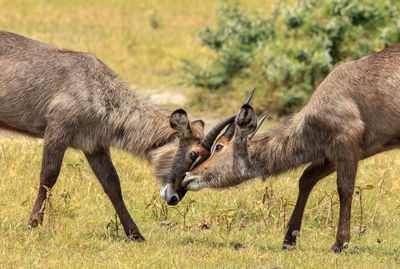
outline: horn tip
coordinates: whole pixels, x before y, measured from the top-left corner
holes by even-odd
[[[252,91],[251,91],[246,99],[243,104],[246,104],[250,102],[253,96],[256,89],[256,86],[255,89],[254,87]]]

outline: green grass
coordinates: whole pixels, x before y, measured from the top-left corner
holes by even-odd
[[[313,191],[306,209],[298,248],[293,251],[282,251],[281,246],[284,233],[282,201],[287,201],[285,223],[293,209],[290,205],[297,197],[297,181],[303,169],[296,170],[266,181],[254,180],[239,187],[222,191],[208,190],[188,194],[178,208],[168,207],[167,219],[155,218],[165,204],[158,198],[159,184],[153,176],[151,167],[141,160],[133,158],[128,153],[112,151],[113,159],[121,179],[124,197],[131,214],[147,240],[143,243],[127,242],[121,228],[116,235],[114,209],[87,164],[82,153],[72,150],[67,151],[60,176],[50,198],[51,208],[47,209],[44,224],[33,230],[27,230],[26,226],[37,192],[42,143],[36,140],[18,139],[0,139],[0,152],[0,264],[1,268],[20,267],[116,268],[149,267],[205,268],[225,267],[270,268],[276,266],[283,268],[331,268],[335,267],[374,268],[395,268],[400,266],[400,180],[400,166],[396,163],[400,156],[398,151],[388,152],[361,162],[356,185],[365,186],[370,183],[375,188],[363,192],[364,223],[367,231],[359,238],[357,229],[360,222],[359,195],[354,195],[352,226],[352,238],[349,249],[339,255],[327,253],[334,240],[334,231],[338,216],[338,207],[334,175],[325,179]],[[322,199],[326,193],[335,193],[333,200],[333,220],[328,217],[329,199]],[[266,186],[273,191],[273,196],[260,206]],[[189,207],[185,222],[177,210],[182,213]],[[163,220],[171,224],[166,226],[159,224]],[[268,203],[272,215],[268,217]],[[202,229],[205,223],[210,229]],[[378,238],[383,242],[377,243]]]
[[[285,223],[293,208],[289,205],[297,198],[297,181],[303,169],[293,171],[267,181],[254,180],[239,187],[223,191],[207,190],[196,193],[188,193],[178,208],[169,207],[166,220],[156,216],[165,205],[158,197],[159,184],[152,175],[152,168],[142,160],[133,158],[127,153],[113,151],[113,160],[122,182],[123,194],[129,210],[147,240],[143,243],[127,242],[120,228],[117,235],[113,223],[115,214],[111,204],[87,164],[82,153],[70,149],[66,154],[60,176],[52,192],[51,205],[47,211],[43,225],[33,230],[27,230],[26,226],[36,196],[39,179],[42,143],[36,140],[1,138],[0,144],[0,267],[59,268],[121,268],[164,268],[168,267],[187,268],[243,267],[252,268],[330,268],[334,267],[395,268],[400,266],[400,167],[397,161],[400,156],[398,151],[389,152],[362,162],[358,174],[357,185],[374,184],[374,189],[364,191],[363,198],[365,233],[359,238],[356,228],[360,221],[360,208],[357,194],[353,203],[352,238],[349,249],[340,255],[329,254],[328,250],[333,242],[338,210],[337,195],[333,196],[333,221],[328,216],[329,202],[324,193],[335,193],[335,178],[331,176],[316,187],[308,203],[298,248],[294,251],[282,251],[281,246],[284,234],[282,201],[287,203]],[[65,48],[93,53],[102,60],[134,88],[142,92],[155,88],[183,92],[189,95],[199,90],[178,85],[180,76],[180,58],[186,57],[204,64],[212,60],[213,54],[202,46],[196,35],[199,28],[215,23],[218,2],[210,0],[196,1],[93,1],[62,0],[54,1],[2,0],[0,4],[0,28]],[[225,96],[223,106],[213,111],[235,111],[242,96]],[[250,10],[269,11],[265,0],[241,1]],[[266,186],[273,190],[273,197],[261,205]],[[177,210],[182,212],[189,207],[185,222]],[[160,225],[161,220],[169,222],[169,226]],[[379,191],[384,177],[383,191]],[[209,225],[209,230],[200,228]],[[158,28],[151,27],[157,22]],[[383,241],[378,245],[377,238]]]

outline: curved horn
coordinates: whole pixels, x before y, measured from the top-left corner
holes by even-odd
[[[236,123],[232,122],[225,131],[223,135],[221,135],[227,138],[227,139],[231,139],[233,137],[235,128],[235,124]],[[243,105],[248,104],[251,100],[253,96],[256,89],[255,87],[249,94],[245,101],[244,101]]]
[[[231,139],[233,136],[235,128],[235,124],[236,123],[232,122],[225,131],[223,135],[221,135],[227,138],[227,139]],[[256,89],[255,87],[249,94],[245,101],[244,101],[243,105],[246,104],[248,104],[251,100],[253,96]]]
[[[265,120],[268,115],[269,114],[265,114],[262,119],[259,120],[257,124],[257,126],[255,130],[252,134],[248,135],[248,138],[251,140],[254,136],[262,124],[264,120]]]
[[[233,122],[236,116],[237,115],[233,115],[225,119],[219,123],[212,129],[208,132],[207,136],[205,137],[201,143],[201,146],[208,151],[210,151],[214,141],[219,134],[229,123]]]
[[[226,137],[227,139],[231,139],[233,137],[235,128],[235,123],[234,121],[231,123],[230,124],[225,131],[222,136]]]
[[[216,139],[220,132],[224,129],[226,125],[233,122],[233,127],[230,127],[234,129],[234,120],[236,116],[237,115],[233,115],[225,119],[218,124],[211,130],[209,132],[206,137],[205,137],[201,143],[201,146],[205,149],[210,152],[215,139]],[[243,104],[248,104],[251,100],[253,96],[256,89],[255,87],[249,94]],[[229,127],[228,128],[224,134],[228,131]],[[233,131],[232,134],[233,136]]]

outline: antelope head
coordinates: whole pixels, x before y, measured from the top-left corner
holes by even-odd
[[[185,189],[195,191],[208,187],[215,188],[222,188],[236,185],[252,177],[252,170],[250,166],[250,161],[248,149],[248,145],[267,115],[266,115],[257,123],[256,115],[252,107],[248,104],[244,104],[239,111],[234,122],[232,122],[221,137],[219,137],[212,149],[211,156],[205,161],[196,167],[191,171],[187,172],[182,184]]]
[[[160,197],[167,201],[168,205],[176,205],[184,196],[187,190],[183,187],[182,182],[185,176],[186,172],[190,171],[210,157],[213,143],[222,130],[229,124],[235,120],[236,114],[225,119],[212,128],[207,135],[204,135],[204,125],[203,121],[189,121],[187,114],[184,110],[180,109],[173,112],[170,117],[170,126],[177,131],[179,135],[178,143],[177,147],[170,148],[169,153],[169,159],[167,151],[162,158],[165,163],[159,166],[168,167],[165,172],[157,176],[163,180],[160,192]],[[243,104],[250,102],[255,90],[253,89]],[[164,171],[156,166],[156,171]]]

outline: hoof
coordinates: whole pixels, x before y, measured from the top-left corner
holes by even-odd
[[[333,246],[332,246],[330,250],[330,253],[339,254],[341,253],[341,249],[339,247]]]
[[[330,252],[333,253],[337,254],[341,253],[343,249],[347,249],[349,244],[350,243],[346,242],[342,245],[344,246],[339,247],[339,245],[336,241],[332,247],[331,246]]]
[[[142,242],[146,241],[144,237],[140,234],[131,234],[133,235],[129,235],[128,238],[129,240],[137,242]]]
[[[37,227],[43,223],[44,215],[44,213],[42,212],[37,213],[39,214],[32,213],[30,218],[29,219],[28,225],[28,229],[32,229]]]
[[[282,247],[282,250],[293,250],[295,248],[294,245],[286,243],[284,243]]]
[[[35,228],[39,226],[40,223],[39,220],[35,219],[37,220],[30,220],[27,226],[28,229],[30,230]]]

